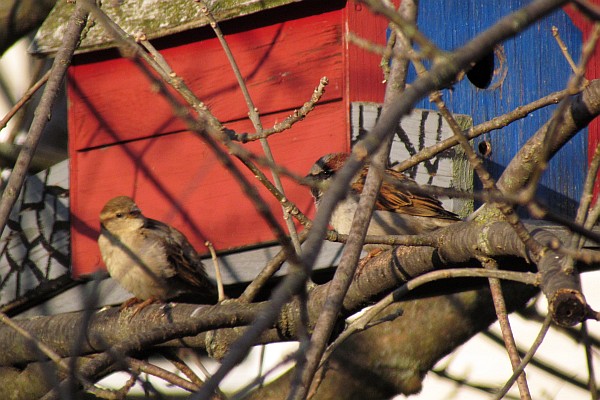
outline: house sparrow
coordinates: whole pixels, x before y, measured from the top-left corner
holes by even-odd
[[[385,172],[385,177],[376,200],[375,207],[367,233],[369,235],[390,235],[423,234],[451,224],[459,220],[458,216],[444,209],[440,201],[434,197],[426,195],[416,195],[406,189],[395,186],[392,181],[403,183],[415,183],[412,179],[399,172],[388,168]],[[364,186],[368,170],[368,163],[357,174],[352,182],[348,196],[339,202],[332,214],[330,222],[334,229],[341,234],[348,234],[359,202],[359,196]],[[331,153],[322,157],[314,164],[306,178],[314,183],[311,189],[317,209],[325,191],[331,183],[336,172],[340,170],[350,155],[346,153]]]
[[[102,257],[111,277],[116,280],[135,297],[123,304],[122,308],[142,300],[146,305],[156,301],[162,302],[173,299],[197,303],[212,302],[216,299],[214,286],[208,277],[198,254],[182,233],[176,229],[162,222],[145,217],[131,198],[126,196],[118,196],[108,201],[100,213],[101,232],[98,242]]]

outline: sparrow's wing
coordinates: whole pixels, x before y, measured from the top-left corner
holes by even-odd
[[[159,236],[164,245],[169,263],[175,270],[176,277],[187,284],[200,289],[214,291],[214,287],[207,275],[200,257],[193,247],[182,233],[176,229],[159,221],[147,218],[145,227],[150,231]]]
[[[386,174],[379,193],[375,206],[377,210],[388,211],[417,216],[430,217],[455,220],[459,219],[457,215],[444,209],[440,201],[436,198],[432,196],[421,194],[415,194],[406,188],[394,184],[394,182],[416,184],[412,179],[399,172],[390,169],[386,169]],[[358,193],[362,192],[366,178],[366,169],[352,185],[352,189]]]

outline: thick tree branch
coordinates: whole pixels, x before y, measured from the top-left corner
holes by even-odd
[[[41,25],[56,2],[56,0],[5,0],[0,3],[0,55],[4,53],[12,44],[25,35]]]
[[[324,375],[318,390],[312,400],[340,398],[343,393],[345,398],[360,399],[386,399],[398,394],[413,394],[421,391],[421,384],[426,374],[440,358],[449,353],[477,333],[487,328],[496,318],[488,287],[452,294],[447,293],[448,287],[456,285],[456,280],[445,285],[441,284],[427,289],[440,294],[433,297],[420,298],[391,305],[382,312],[382,316],[398,314],[398,310],[402,309],[402,316],[392,321],[383,323],[353,335],[334,352],[328,366],[324,368]],[[252,393],[248,399],[282,399],[288,395],[292,371],[272,383]],[[536,292],[535,287],[518,284],[502,285],[507,298],[507,306],[511,311],[523,306]]]
[[[479,266],[473,254],[509,260],[508,265],[521,271],[526,271],[527,261],[526,249],[508,223],[498,222],[487,227],[466,223],[457,223],[435,234],[438,249],[430,247],[399,247],[371,259],[359,276],[353,280],[344,299],[341,317],[346,316],[360,309],[413,278],[434,270],[460,265]],[[132,319],[128,313],[120,313],[114,308],[92,314],[87,331],[87,341],[81,345],[81,353],[91,353],[105,350],[108,346],[139,336],[140,340],[153,329],[166,330],[159,339],[163,342],[181,336],[192,336],[205,331],[222,327],[232,327],[248,324],[267,308],[267,303],[240,304],[235,301],[213,306],[198,306],[179,304],[167,311],[158,306],[149,306]],[[79,331],[84,329],[85,312],[18,320],[14,320],[63,357],[70,356]],[[26,363],[36,359],[31,353],[28,342],[8,327],[0,326],[0,341],[14,345],[0,354],[0,365],[10,365]],[[275,325],[276,331],[269,331],[261,340],[296,340],[299,317],[298,305],[292,302],[286,304]],[[322,311],[330,284],[322,284],[309,293],[309,315],[312,326]],[[189,346],[204,347],[203,337],[184,340]],[[221,355],[228,347],[224,345]]]
[[[246,329],[220,329],[209,342],[206,335],[197,333],[219,328],[248,325],[269,307],[266,303],[244,304],[229,302],[217,306],[197,306],[180,304],[168,310],[155,306],[149,306],[132,319],[129,314],[110,309],[93,314],[88,327],[85,343],[78,343],[83,353],[103,351],[112,346],[112,352],[104,354],[79,371],[83,377],[97,377],[115,360],[110,354],[124,355],[166,341],[169,346],[186,345],[203,349],[210,343],[209,352],[218,357],[223,356]],[[458,223],[434,234],[438,249],[427,247],[399,247],[371,259],[362,272],[352,283],[344,300],[341,317],[346,316],[410,280],[427,272],[453,265],[479,266],[472,253],[500,259],[500,267],[510,266],[520,271],[527,270],[527,256],[525,247],[507,223],[498,222],[486,227],[471,223]],[[35,335],[63,357],[71,355],[79,331],[84,329],[85,312],[46,317],[41,317],[17,321],[23,327]],[[259,337],[259,342],[267,342],[297,339],[300,313],[298,302],[286,303],[276,325]],[[24,364],[35,360],[28,342],[7,327],[0,327],[0,342],[14,344],[0,355],[0,365]],[[310,326],[314,324],[320,314],[328,292],[329,284],[323,284],[311,291],[308,298]],[[434,347],[441,352],[432,352],[412,373],[412,388],[424,376],[424,365],[432,364],[452,349]],[[444,340],[465,341],[465,330],[458,330],[459,338],[450,333]],[[554,268],[561,263],[550,251],[546,262]],[[439,289],[430,289],[420,294],[439,293]],[[395,296],[399,301],[409,294],[405,289],[402,296]],[[531,287],[527,297],[536,292],[535,288]],[[186,336],[182,341],[173,339]],[[462,286],[453,284],[454,290]],[[569,318],[576,313],[568,313]],[[550,293],[553,288],[544,291]],[[493,315],[493,308],[488,311]]]

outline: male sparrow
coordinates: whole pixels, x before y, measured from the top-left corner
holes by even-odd
[[[184,235],[176,229],[162,222],[145,217],[131,198],[126,196],[118,196],[108,201],[100,213],[101,232],[98,241],[101,254],[110,275],[136,297],[124,303],[122,308],[142,300],[144,305],[157,301],[164,301],[172,299],[194,302],[215,302],[215,289],[208,277],[200,257]]]
[[[459,220],[458,216],[444,209],[440,201],[434,197],[426,195],[417,195],[404,188],[394,185],[394,181],[401,183],[415,183],[412,179],[399,172],[388,168],[385,172],[385,177],[376,201],[375,207],[367,233],[371,235],[390,235],[423,234],[451,224]],[[363,189],[368,170],[368,163],[357,174],[352,182],[348,196],[339,202],[332,214],[330,222],[334,229],[341,234],[348,234],[359,202],[359,196]],[[324,193],[331,183],[336,172],[340,170],[350,155],[346,153],[331,153],[320,158],[312,167],[307,177],[313,184],[311,190],[317,208]]]

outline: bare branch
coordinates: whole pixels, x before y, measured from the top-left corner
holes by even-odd
[[[46,125],[51,109],[60,89],[74,51],[78,45],[81,33],[85,27],[88,13],[78,3],[69,21],[64,37],[63,44],[57,53],[49,77],[26,139],[5,189],[0,200],[0,234],[4,229],[10,212],[13,207],[21,189],[36,148],[40,140],[43,129]]]

